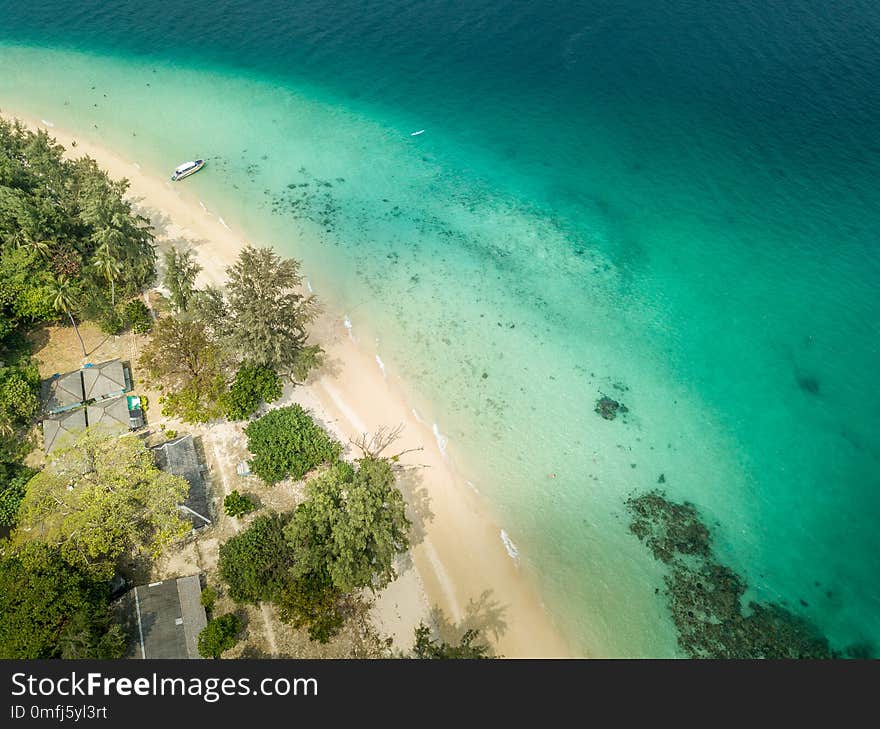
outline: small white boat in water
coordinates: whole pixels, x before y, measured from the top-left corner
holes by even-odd
[[[205,160],[199,159],[193,161],[189,161],[179,165],[171,176],[171,181],[178,181],[200,170],[205,164]]]

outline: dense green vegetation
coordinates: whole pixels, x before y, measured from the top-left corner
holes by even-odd
[[[112,624],[107,602],[108,592],[107,583],[95,580],[88,572],[70,565],[56,549],[44,543],[36,542],[0,556],[0,659],[80,658],[118,658],[124,653],[124,642],[120,629]]]
[[[253,456],[251,463],[252,471],[268,483],[272,484],[289,477],[298,480],[322,463],[332,463],[338,459],[342,450],[340,444],[332,440],[301,406],[294,404],[287,407],[275,409],[248,425],[245,430],[248,440],[248,447]]]
[[[121,312],[123,326],[138,334],[146,334],[152,329],[153,323],[153,319],[151,314],[145,303],[139,298],[124,303]]]
[[[39,373],[26,355],[19,355],[17,360],[5,366],[0,365],[0,524],[10,526],[15,523],[19,504],[24,493],[24,484],[30,473],[20,462],[31,446],[25,435],[39,409]]]
[[[275,371],[263,366],[248,364],[244,364],[238,371],[225,399],[225,413],[227,418],[231,420],[245,420],[255,413],[263,402],[272,402],[281,397],[282,391],[281,381]]]
[[[405,514],[405,504],[401,493],[394,485],[395,478],[390,463],[383,459],[364,458],[354,464],[341,461],[307,483],[305,501],[297,507],[284,530],[286,540],[293,548],[291,571],[296,578],[311,574],[325,574],[331,584],[346,593],[362,588],[383,589],[395,576],[393,564],[395,556],[408,548],[408,534],[410,523]]]
[[[121,656],[125,645],[119,628],[111,625],[107,580],[122,554],[158,548],[178,532],[175,500],[187,486],[157,473],[140,442],[126,438],[111,445],[92,439],[74,451],[60,452],[41,473],[25,467],[20,461],[34,447],[29,435],[39,409],[39,373],[30,360],[28,333],[47,324],[71,325],[76,331],[84,318],[93,320],[106,332],[115,334],[127,328],[142,333],[149,330],[153,320],[138,295],[155,277],[153,234],[147,220],[134,212],[125,198],[128,182],[111,180],[91,159],[64,160],[63,149],[43,131],[34,133],[0,119],[0,525],[18,526],[0,552],[0,658],[111,658]],[[85,344],[78,338],[85,358]]]
[[[128,187],[127,180],[113,181],[89,158],[70,160],[62,158],[63,148],[42,131],[34,133],[0,120],[0,312],[0,339],[44,321],[89,318],[99,320],[112,318],[118,303],[131,298],[153,281],[155,274],[155,254],[151,229],[147,220],[134,212],[124,197]],[[64,289],[63,301],[58,301],[58,291]]]
[[[298,262],[292,259],[281,259],[272,249],[247,246],[240,254],[235,264],[227,269],[226,292],[210,285],[200,291],[194,288],[200,267],[189,251],[169,250],[163,258],[165,268],[164,283],[171,295],[171,302],[178,315],[164,318],[155,328],[152,341],[142,355],[141,364],[165,391],[162,399],[163,413],[189,422],[206,422],[224,415],[231,420],[244,420],[254,414],[262,403],[277,400],[281,394],[280,373],[293,380],[305,380],[310,369],[320,364],[322,355],[320,347],[308,344],[306,327],[315,316],[315,299],[298,294],[301,281]]]
[[[220,547],[219,573],[229,589],[229,595],[237,602],[255,604],[263,601],[276,603],[288,583],[289,575],[288,564],[292,555],[283,533],[286,517],[276,514],[257,517],[246,530],[233,537]]]
[[[256,508],[256,504],[247,496],[242,494],[235,489],[224,498],[224,511],[227,516],[233,517],[237,517],[245,515],[251,512]]]
[[[209,620],[206,626],[200,633],[198,637],[198,646],[199,654],[204,658],[219,659],[224,651],[228,650],[235,646],[238,641],[238,635],[243,627],[240,619],[234,614],[228,613],[220,617]]]
[[[235,264],[227,270],[228,314],[228,335],[232,345],[236,350],[247,354],[247,359],[253,363],[303,380],[314,365],[319,348],[307,345],[307,325],[312,322],[317,311],[314,298],[297,293],[302,285],[299,262],[292,259],[282,259],[270,248],[255,248],[248,245],[240,254]]]
[[[147,220],[134,212],[124,197],[129,183],[125,180],[113,181],[90,158],[63,159],[63,148],[42,131],[32,133],[20,125],[0,120],[0,523],[15,523],[18,503],[23,495],[22,480],[28,474],[19,463],[33,445],[28,436],[38,409],[39,375],[30,361],[26,334],[41,325],[59,323],[75,327],[84,319],[94,319],[105,331],[116,333],[129,326],[143,332],[150,327],[148,311],[136,297],[155,277],[155,255],[152,232]]]
[[[178,505],[186,499],[190,487],[184,479],[159,470],[144,443],[133,435],[109,439],[87,431],[69,448],[53,453],[47,466],[30,480],[19,513],[19,526],[12,536],[14,543],[40,541],[52,545],[67,563],[104,579],[111,578],[120,558],[143,555],[156,556],[163,548],[189,531],[191,525],[179,515]]]
[[[22,464],[0,464],[0,525],[11,527],[17,523],[20,506],[26,492],[26,485],[35,472]]]
[[[246,603],[271,602],[278,607],[282,619],[297,627],[306,627],[312,640],[326,642],[342,628],[353,594],[362,589],[380,590],[394,577],[393,562],[396,556],[408,548],[408,522],[401,493],[395,488],[393,472],[388,460],[365,458],[354,464],[338,462],[325,473],[308,482],[306,498],[290,515],[273,514],[260,517],[245,531],[229,540],[220,549],[220,573],[234,600]]]
[[[163,414],[180,418],[188,422],[207,422],[221,415],[223,410],[222,401],[226,391],[226,353],[211,340],[203,323],[171,317],[163,317],[157,322],[149,343],[141,355],[140,363],[150,375],[160,381],[165,392],[160,401]]]
[[[217,598],[217,593],[215,589],[208,584],[201,592],[199,601],[209,615],[212,610]]]

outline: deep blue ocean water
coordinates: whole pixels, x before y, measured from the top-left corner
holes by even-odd
[[[467,2],[159,2],[155,0],[24,4],[0,0],[0,102],[73,129],[83,129],[161,169],[199,149],[222,175],[191,179],[199,194],[303,261],[318,290],[376,340],[384,361],[411,386],[413,402],[449,439],[449,451],[494,507],[545,597],[551,615],[578,651],[604,655],[672,655],[677,653],[652,556],[626,530],[625,496],[655,486],[661,473],[670,496],[692,500],[706,516],[722,557],[749,580],[751,596],[779,600],[817,623],[837,646],[880,643],[880,391],[876,384],[880,306],[880,8],[866,1],[723,2],[675,0],[530,3],[471,0]],[[592,408],[601,393],[615,394],[631,408],[628,422],[601,420]]]

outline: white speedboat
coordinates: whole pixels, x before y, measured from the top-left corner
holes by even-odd
[[[205,164],[205,160],[199,159],[193,161],[189,161],[179,165],[171,176],[171,181],[178,181],[200,170]]]

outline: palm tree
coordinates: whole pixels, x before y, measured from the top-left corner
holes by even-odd
[[[113,253],[108,240],[95,251],[94,261],[92,265],[95,270],[106,278],[110,284],[111,288],[111,305],[115,307],[115,280],[121,272],[121,267],[119,262]]]
[[[16,241],[17,247],[36,252],[42,258],[46,259],[50,257],[51,253],[51,248],[55,245],[54,241],[48,240],[41,240],[32,238],[29,234],[22,230]]]
[[[53,298],[53,308],[60,313],[67,314],[73,326],[80,343],[84,359],[87,355],[86,349],[73,315],[73,311],[76,306],[76,289],[65,276],[56,280],[52,288],[51,294]]]

